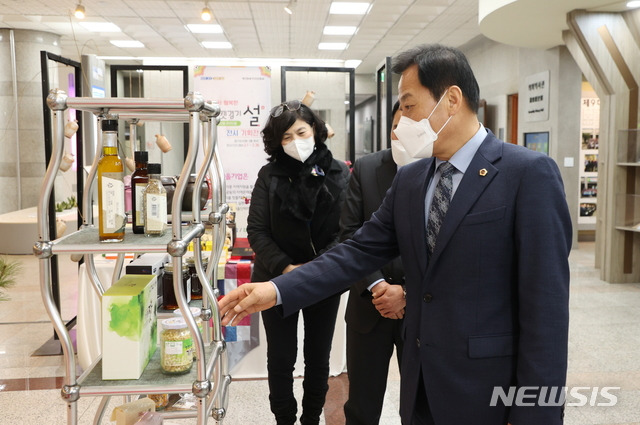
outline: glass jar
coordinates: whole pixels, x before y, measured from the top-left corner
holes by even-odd
[[[179,307],[177,302],[176,295],[174,291],[173,282],[174,269],[172,260],[170,262],[164,265],[164,271],[162,283],[163,305],[166,310],[174,310]],[[183,289],[188,303],[191,299],[191,280],[189,274],[189,269],[187,265],[183,263],[182,266],[182,275]]]
[[[201,335],[203,334],[203,322],[200,316],[201,316],[201,309],[198,307],[190,307],[189,309],[191,313],[195,320],[197,326]],[[180,309],[176,309],[173,313],[180,316],[178,317],[182,317],[182,312]],[[195,361],[196,358],[195,347],[195,346],[192,347],[192,353]]]
[[[160,336],[161,354],[161,367],[164,373],[169,374],[181,374],[189,372],[193,363],[193,340],[186,323],[183,318],[176,317],[176,318],[165,319],[161,321],[162,331]]]
[[[202,293],[203,289],[200,280],[196,271],[195,258],[193,257],[187,257],[186,261],[189,268],[189,272],[191,279],[191,299],[202,299]],[[202,258],[203,269],[206,271],[207,266],[208,262],[208,258]]]

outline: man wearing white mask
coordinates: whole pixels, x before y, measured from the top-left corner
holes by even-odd
[[[366,275],[400,254],[405,269],[407,306],[405,310],[400,413],[404,425],[440,425],[463,424],[486,425],[559,425],[563,423],[563,387],[566,381],[568,324],[569,268],[572,228],[561,177],[556,163],[546,155],[500,141],[477,121],[479,87],[465,56],[456,49],[438,45],[422,45],[395,56],[393,71],[401,74],[399,96],[403,117],[395,132],[405,148],[416,157],[434,155],[401,168],[379,209],[353,237],[292,273],[266,282],[251,284],[227,295],[220,303],[223,324],[235,322],[249,313],[279,304],[284,316],[341,289],[355,278]]]
[[[256,255],[251,280],[268,280],[289,272],[302,264],[312,260],[337,242],[339,230],[339,218],[350,171],[343,162],[335,160],[325,144],[327,133],[326,125],[309,107],[296,100],[274,106],[262,132],[263,140],[269,163],[260,170],[252,194],[248,217],[247,233],[250,244]],[[304,372],[301,425],[318,425],[328,387],[329,357],[335,322],[340,301],[339,294],[330,296],[302,309],[305,336],[303,346],[305,366]],[[293,372],[298,350],[298,313],[282,318],[274,308],[262,313],[267,340],[267,363],[270,406],[278,425],[292,425],[297,423],[297,403],[293,391]]]
[[[404,295],[404,273],[401,258],[395,259],[351,286],[345,317],[347,328],[347,371],[349,379],[349,395],[344,407],[346,425],[377,425],[380,419],[388,374],[389,364],[395,348],[399,366],[402,352],[402,338],[401,333],[406,302]],[[355,160],[340,221],[341,227],[341,241],[350,238],[379,207],[397,172],[397,168],[416,160],[409,157],[393,132],[401,116],[398,101],[392,108],[391,148],[369,154]]]

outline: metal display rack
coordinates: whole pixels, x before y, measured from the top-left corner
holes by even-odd
[[[53,144],[51,157],[42,186],[37,207],[39,240],[34,244],[34,253],[39,260],[40,287],[44,305],[61,343],[66,371],[61,394],[67,405],[67,425],[77,425],[77,402],[80,396],[103,396],[94,420],[94,425],[101,422],[111,396],[193,392],[197,401],[194,410],[158,412],[165,418],[197,418],[197,425],[206,425],[210,416],[219,424],[225,417],[228,401],[228,387],[231,380],[228,369],[228,360],[217,303],[217,267],[224,243],[227,211],[225,178],[217,147],[216,131],[220,112],[218,105],[207,101],[198,93],[190,93],[183,99],[174,100],[131,98],[69,98],[62,90],[51,90],[46,100],[53,117]],[[202,317],[205,332],[200,333],[195,320],[190,314],[183,315],[192,336],[196,355],[196,365],[189,374],[177,376],[164,375],[160,369],[158,349],[139,380],[103,381],[101,375],[101,362],[100,358],[80,376],[76,377],[76,364],[72,341],[53,299],[51,287],[51,261],[55,254],[83,254],[92,287],[100,298],[105,291],[97,275],[93,255],[100,253],[118,253],[112,282],[119,280],[125,253],[168,252],[171,256],[174,269],[180,270],[183,255],[192,241],[197,275],[203,284]],[[101,132],[92,167],[84,184],[83,199],[83,224],[77,232],[56,240],[51,240],[47,212],[56,174],[62,159],[64,148],[64,112],[67,107],[93,113],[99,122],[108,117],[128,120],[134,133],[138,121],[183,121],[189,124],[188,150],[172,202],[173,217],[182,217],[182,203],[200,142],[205,150],[204,159],[196,177],[195,188],[200,187],[208,173],[213,189],[213,207],[208,219],[212,226],[214,244],[206,271],[203,266],[200,240],[205,231],[198,191],[193,190],[192,207],[192,222],[185,226],[178,220],[172,220],[171,231],[161,237],[149,238],[126,231],[124,241],[119,243],[100,243],[91,205],[92,191],[96,178],[98,161],[102,150]],[[179,272],[173,275],[173,286],[180,309],[187,312],[189,307]],[[208,323],[213,318],[212,330]]]

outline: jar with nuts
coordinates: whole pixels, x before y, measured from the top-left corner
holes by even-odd
[[[193,354],[192,350],[193,342],[191,334],[183,318],[172,318],[161,321],[162,330],[160,337],[161,353],[161,367],[164,372],[168,374],[181,374],[189,372],[193,363]]]

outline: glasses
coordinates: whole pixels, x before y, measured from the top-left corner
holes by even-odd
[[[270,112],[271,117],[275,118],[280,116],[284,112],[285,108],[290,111],[296,111],[300,109],[301,105],[301,100],[292,100],[290,101],[281,103],[281,104],[274,107]]]

